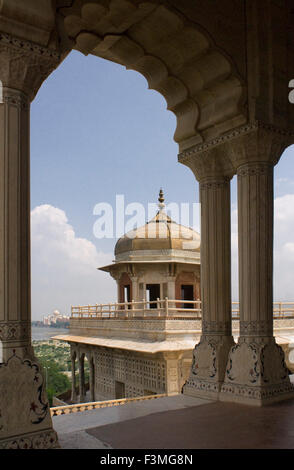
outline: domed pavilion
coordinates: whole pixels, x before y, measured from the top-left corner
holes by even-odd
[[[198,232],[174,222],[166,213],[162,189],[159,194],[158,213],[143,226],[127,233],[118,240],[115,247],[115,259],[112,264],[97,269],[110,273],[117,283],[117,303],[101,304],[72,307],[69,335],[54,337],[67,342],[71,345],[72,372],[72,402],[95,401],[151,395],[179,393],[189,376],[195,343],[199,340],[201,332],[200,289],[200,236]],[[85,374],[84,369],[86,360],[89,366],[89,392],[86,392]],[[76,360],[79,368],[79,385],[76,384]]]
[[[156,303],[152,303],[159,299],[178,299],[190,301],[200,300],[200,234],[192,229],[176,223],[166,214],[163,193],[160,189],[159,198],[159,209],[155,217],[141,227],[126,234],[117,241],[115,248],[115,261],[110,265],[98,268],[109,273],[116,280],[118,288],[118,303],[146,300],[149,302],[150,308],[157,308]],[[190,306],[186,302],[186,307]]]

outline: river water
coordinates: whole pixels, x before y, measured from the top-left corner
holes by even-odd
[[[69,329],[62,328],[46,327],[38,327],[32,326],[32,340],[34,341],[38,341],[49,340],[52,336],[68,334],[69,333]]]

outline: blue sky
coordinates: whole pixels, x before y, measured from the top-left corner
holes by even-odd
[[[166,103],[163,97],[153,90],[149,90],[146,79],[136,72],[127,70],[122,66],[91,56],[86,57],[77,52],[72,52],[55,72],[44,83],[32,105],[31,148],[32,173],[31,178],[32,190],[31,201],[32,207],[45,202],[64,209],[79,236],[90,238],[95,241],[92,230],[95,218],[92,214],[95,204],[104,201],[114,204],[116,194],[125,194],[126,203],[136,201],[146,204],[157,200],[159,188],[163,187],[168,201],[191,201],[198,197],[196,182],[191,170],[177,162],[177,145],[173,140],[176,121],[175,116],[166,109]],[[109,242],[102,245],[110,246]]]
[[[116,239],[97,240],[93,233],[93,226],[97,217],[93,214],[93,207],[100,202],[107,202],[114,206],[116,194],[124,194],[126,203],[141,202],[146,208],[148,202],[156,202],[159,188],[163,187],[167,202],[198,202],[198,185],[191,170],[177,162],[178,146],[173,140],[176,123],[175,115],[166,110],[165,98],[149,88],[144,77],[119,65],[91,56],[86,57],[74,50],[42,85],[31,107],[31,198],[32,220],[32,314],[33,320],[56,309],[68,314],[71,303],[97,303],[115,299],[116,289],[114,281],[105,273],[99,273],[95,268],[95,263],[102,265],[111,260]],[[290,260],[294,260],[294,245],[292,248],[292,224],[284,220],[290,218],[294,209],[294,147],[287,150],[276,168],[275,177],[275,193],[284,231],[276,236],[280,244],[277,248],[277,259],[285,257],[288,261],[287,276],[288,289],[284,292],[279,281],[277,296],[289,297],[292,277]],[[232,183],[232,229],[236,230],[236,177]],[[236,238],[232,248],[233,263],[236,256]],[[233,272],[238,268],[235,260]],[[281,278],[279,269],[276,277]]]

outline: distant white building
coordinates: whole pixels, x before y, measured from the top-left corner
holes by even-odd
[[[43,317],[43,324],[47,326],[54,325],[52,324],[57,324],[69,322],[69,318],[71,317],[65,315],[61,315],[59,311],[58,310],[54,310],[53,313]]]

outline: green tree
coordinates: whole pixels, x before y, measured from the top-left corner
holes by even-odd
[[[46,390],[50,405],[52,405],[52,397],[58,395],[66,391],[71,388],[71,383],[67,376],[61,371],[60,366],[56,361],[52,359],[47,359],[41,356],[40,361],[43,369],[46,382]]]

